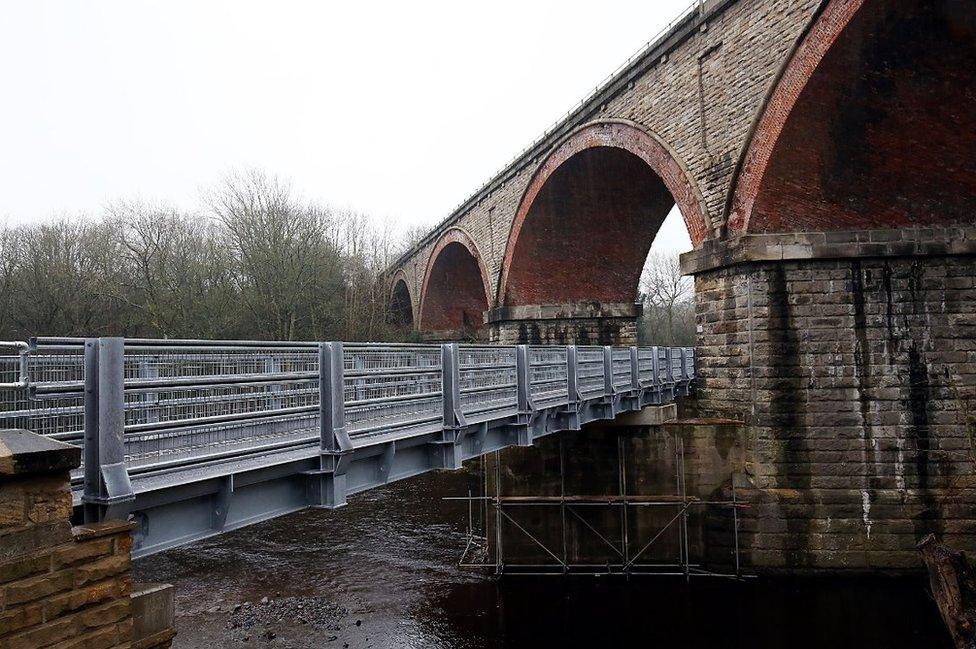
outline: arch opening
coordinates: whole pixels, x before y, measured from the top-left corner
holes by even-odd
[[[414,321],[412,303],[409,290],[405,280],[402,277],[396,280],[391,294],[390,307],[390,323],[398,329],[405,330],[413,329],[414,325]]]
[[[420,318],[420,329],[429,332],[451,332],[458,338],[477,338],[484,324],[484,313],[489,309],[489,301],[485,270],[476,249],[467,237],[455,234],[442,240],[432,255],[424,285]]]
[[[976,5],[965,0],[902,1],[868,0],[854,3],[833,3],[819,20],[822,25],[840,25],[833,34],[815,27],[790,63],[757,128],[757,139],[770,136],[771,142],[753,144],[745,162],[730,214],[731,229],[763,232],[843,230],[970,224],[976,211],[976,111],[972,111],[976,85]],[[832,38],[826,51],[815,50]],[[799,95],[787,89],[801,85]]]
[[[641,272],[656,233],[676,202],[666,185],[644,159],[625,149],[608,145],[583,149],[565,160],[545,181],[531,203],[514,237],[500,302],[505,306],[597,303],[601,305],[634,304]]]

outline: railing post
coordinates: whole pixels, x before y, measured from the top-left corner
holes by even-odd
[[[84,489],[82,498],[84,521],[89,522],[123,518],[129,513],[129,505],[134,497],[124,459],[125,455],[124,428],[125,424],[124,359],[124,338],[92,338],[85,341],[85,386]]]
[[[518,422],[516,426],[517,445],[524,447],[531,446],[534,440],[533,429],[533,419],[535,414],[531,396],[531,373],[529,347],[523,344],[516,347],[516,375],[518,410]]]
[[[603,349],[604,373],[605,384],[604,393],[607,397],[613,396],[614,392],[614,388],[613,379],[614,375],[613,360],[613,350],[612,346],[604,346]]]
[[[310,490],[310,503],[316,506],[333,508],[345,505],[347,492],[346,479],[347,457],[353,447],[345,427],[344,394],[343,346],[341,342],[319,343],[319,365],[320,465],[317,471],[307,472],[311,479]]]
[[[640,381],[639,358],[639,351],[637,346],[631,346],[630,349],[631,371],[631,388],[639,393],[641,386]]]
[[[445,429],[453,430],[464,423],[461,412],[459,350],[457,343],[450,343],[441,345],[442,374],[443,425]]]
[[[460,469],[462,464],[461,441],[461,431],[467,424],[461,409],[459,351],[459,347],[457,343],[441,344],[442,404],[442,438],[439,443],[441,459],[440,464],[442,468],[451,469]]]
[[[563,416],[563,427],[567,430],[579,430],[581,425],[580,422],[580,398],[578,378],[578,351],[576,345],[570,345],[566,347],[567,357],[567,380],[568,402],[566,411]]]
[[[659,388],[661,381],[659,357],[659,346],[651,346],[652,353],[652,381],[655,386]]]
[[[630,346],[630,353],[631,377],[631,389],[633,394],[632,401],[632,408],[635,410],[640,410],[644,404],[642,402],[642,393],[640,381],[639,358],[639,351],[637,346]]]
[[[533,409],[531,403],[531,376],[528,349],[528,345],[518,345],[516,351],[516,374],[517,386],[518,408],[520,414],[531,414]]]
[[[577,348],[574,344],[567,346],[567,381],[569,406],[575,408],[579,401],[578,378],[578,357]]]
[[[673,401],[675,396],[676,380],[673,369],[673,349],[670,347],[664,347],[665,363],[663,375],[664,386],[662,388],[662,403],[667,403]]]
[[[345,428],[344,396],[343,343],[339,342],[320,343],[319,350],[320,372],[320,437],[321,449],[328,452],[347,451],[352,449],[351,441]]]

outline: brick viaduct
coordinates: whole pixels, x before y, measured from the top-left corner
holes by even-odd
[[[690,15],[457,209],[394,265],[391,286],[395,314],[411,326],[447,337],[482,335],[498,342],[627,343],[636,339],[636,282],[663,217],[677,203],[695,247],[681,263],[695,277],[700,374],[698,410],[744,421],[748,450],[744,468],[755,505],[744,528],[753,564],[817,570],[916,567],[914,543],[932,531],[963,547],[975,547],[974,487],[976,415],[976,5],[966,0],[712,0]]]

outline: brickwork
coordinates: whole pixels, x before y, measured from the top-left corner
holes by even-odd
[[[633,65],[594,100],[563,123],[553,134],[493,179],[391,269],[405,274],[418,313],[427,264],[440,238],[450,227],[462,227],[475,242],[487,267],[492,306],[504,303],[497,294],[505,255],[514,222],[532,180],[573,131],[587,124],[628,123],[663,143],[698,194],[702,222],[708,223],[708,237],[720,231],[722,214],[735,163],[773,81],[819,3],[815,0],[737,0],[707,3],[706,16],[696,14],[677,27],[664,44]]]
[[[452,331],[477,330],[483,327],[485,312],[489,309],[490,299],[487,272],[483,258],[476,244],[467,233],[460,229],[455,228],[446,233],[438,243],[430,259],[421,292],[421,300],[419,312],[419,325],[421,330],[432,331]]]
[[[976,192],[976,174],[973,163],[976,116],[959,98],[961,90],[976,84],[976,25],[951,1],[905,3],[859,1],[831,3],[790,64],[772,98],[753,139],[735,195],[731,228],[755,231],[819,231],[836,229],[968,223],[972,221],[972,197]]]
[[[925,533],[936,532],[957,548],[976,549],[974,438],[976,423],[976,255],[751,262],[697,274],[698,320],[701,329],[699,403],[703,411],[740,417],[749,423],[750,452],[747,465],[756,504],[744,526],[750,560],[758,566],[799,570],[900,569],[920,566],[915,544]]]

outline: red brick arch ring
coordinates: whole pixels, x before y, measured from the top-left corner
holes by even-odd
[[[826,55],[855,15],[865,4],[867,0],[822,0],[821,5],[811,18],[773,83],[762,109],[758,114],[734,174],[726,204],[726,230],[728,234],[742,234],[747,232],[754,202],[761,186],[775,146],[800,95]]]
[[[389,286],[389,300],[390,304],[396,303],[397,299],[396,291],[399,285],[402,282],[406,290],[410,312],[411,322],[416,323],[416,318],[415,307],[413,297],[413,292],[411,289],[411,282],[409,281],[405,271],[401,268],[393,273]]]
[[[464,291],[460,291],[452,301],[454,307],[464,310],[464,302],[474,302],[476,296],[479,303],[483,300],[483,304],[478,305],[486,310],[491,305],[492,300],[488,270],[481,254],[472,237],[464,230],[456,226],[445,231],[437,242],[429,257],[424,276],[421,292],[418,325],[418,329],[425,330],[430,327],[431,315],[428,311],[431,307],[432,300],[430,292],[432,288],[431,282],[439,260],[446,249],[452,248],[456,250],[456,246],[462,246],[476,263],[481,285],[478,290],[484,293],[476,295],[466,295]],[[444,304],[438,304],[437,308],[443,308]],[[438,327],[442,329],[459,327]],[[473,292],[474,287],[468,287]],[[473,283],[468,280],[467,285]],[[463,282],[463,277],[458,279]]]
[[[602,120],[582,125],[560,142],[536,171],[523,195],[511,228],[499,281],[497,297],[499,307],[504,303],[517,242],[534,203],[545,185],[562,165],[582,152],[601,147],[621,149],[641,159],[663,183],[681,212],[693,244],[697,248],[712,230],[701,193],[689,172],[659,136],[637,124],[626,120]]]

